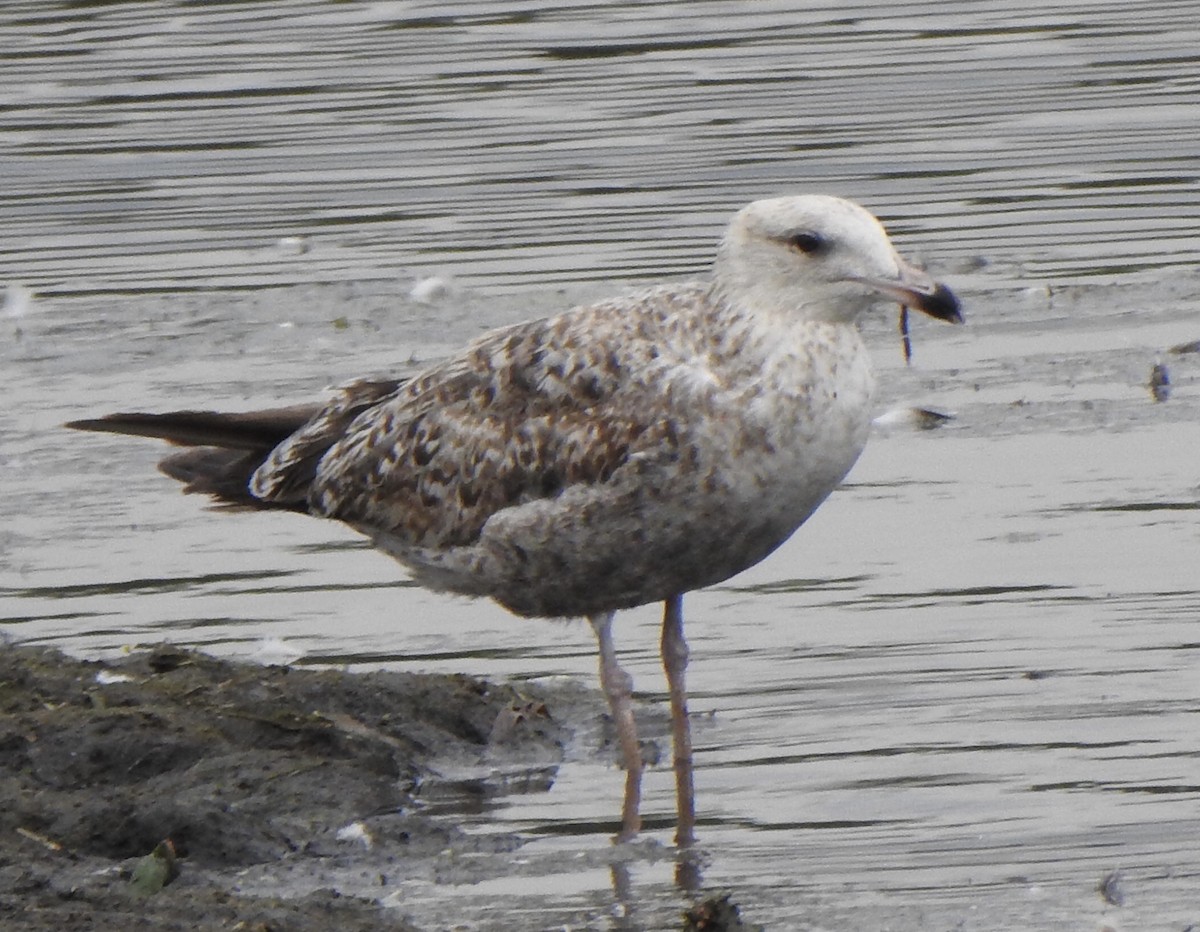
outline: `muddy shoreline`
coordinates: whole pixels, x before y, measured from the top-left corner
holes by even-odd
[[[169,646],[133,653],[114,662],[77,660],[51,649],[5,645],[0,648],[0,777],[6,805],[0,818],[0,928],[29,930],[138,929],[357,930],[414,929],[401,909],[384,909],[369,895],[347,895],[321,880],[351,872],[367,890],[373,877],[379,888],[447,851],[520,844],[518,839],[492,836],[482,840],[457,831],[423,795],[442,769],[478,766],[496,776],[458,782],[458,805],[470,805],[471,796],[546,789],[571,735],[542,693],[468,677],[387,672],[351,673],[232,662]],[[146,892],[129,880],[139,863],[167,838],[177,851],[179,874],[169,885]],[[246,879],[265,870],[287,878],[288,896],[248,893]],[[530,775],[526,786],[513,787],[512,773]]]

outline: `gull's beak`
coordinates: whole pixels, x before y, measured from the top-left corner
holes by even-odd
[[[898,259],[900,274],[897,280],[861,278],[857,281],[893,298],[902,305],[916,308],[935,318],[953,323],[964,323],[959,301],[950,289],[934,280],[925,272]]]

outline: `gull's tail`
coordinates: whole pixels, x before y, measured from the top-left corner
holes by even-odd
[[[209,494],[224,506],[306,511],[303,502],[265,502],[253,496],[248,489],[250,478],[275,447],[321,412],[322,404],[310,404],[242,413],[222,413],[207,411],[181,411],[158,414],[140,413],[120,413],[98,418],[70,422],[64,426],[75,429],[150,437],[192,448],[165,458],[159,464],[160,471],[184,484],[184,492]]]
[[[99,418],[71,421],[64,426],[75,429],[149,437],[192,449],[168,456],[158,464],[161,471],[184,484],[184,492],[210,494],[220,505],[233,508],[280,509],[308,513],[306,490],[322,457],[360,413],[392,395],[405,383],[406,379],[362,379],[340,387],[331,402],[299,405],[239,413],[224,413],[208,411],[180,411],[164,413],[118,413]],[[264,500],[253,495],[249,488],[250,479],[276,448],[304,428],[309,428],[289,461],[289,486],[295,494]]]

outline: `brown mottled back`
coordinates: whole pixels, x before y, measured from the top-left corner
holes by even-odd
[[[488,334],[455,359],[424,372],[370,406],[346,427],[339,416],[349,402],[345,392],[274,452],[254,478],[251,491],[262,499],[279,500],[305,494],[311,511],[367,529],[388,531],[423,549],[462,546],[475,541],[488,518],[504,508],[554,496],[573,485],[603,483],[635,451],[649,449],[668,455],[678,439],[674,420],[662,406],[661,385],[653,386],[656,364],[678,366],[680,333],[674,309],[682,293],[677,289],[658,292],[653,312],[621,320],[625,304],[603,304],[587,309],[601,328],[624,331],[621,342],[579,343],[580,317],[541,320]],[[322,454],[313,473],[311,457],[315,451]]]

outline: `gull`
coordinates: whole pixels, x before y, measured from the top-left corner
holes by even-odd
[[[761,561],[790,537],[842,480],[864,447],[870,427],[874,378],[857,322],[880,303],[895,302],[949,322],[963,321],[953,292],[900,258],[879,221],[858,204],[822,194],[757,200],[734,215],[719,244],[711,280],[663,285],[486,333],[459,353],[410,377],[349,382],[325,402],[236,414],[197,411],[117,414],[72,422],[68,427],[154,437],[191,448],[159,463],[166,474],[226,505],[293,511],[345,522],[409,569],[416,581],[430,589],[493,599],[520,617],[586,617],[598,638],[600,680],[616,730],[626,776],[618,843],[639,833],[642,759],[633,712],[631,679],[618,662],[612,630],[615,612],[652,602],[664,604],[661,652],[669,690],[677,812],[676,843],[682,850],[696,841],[693,766],[685,678],[688,650],[683,631],[682,595],[723,581]]]

